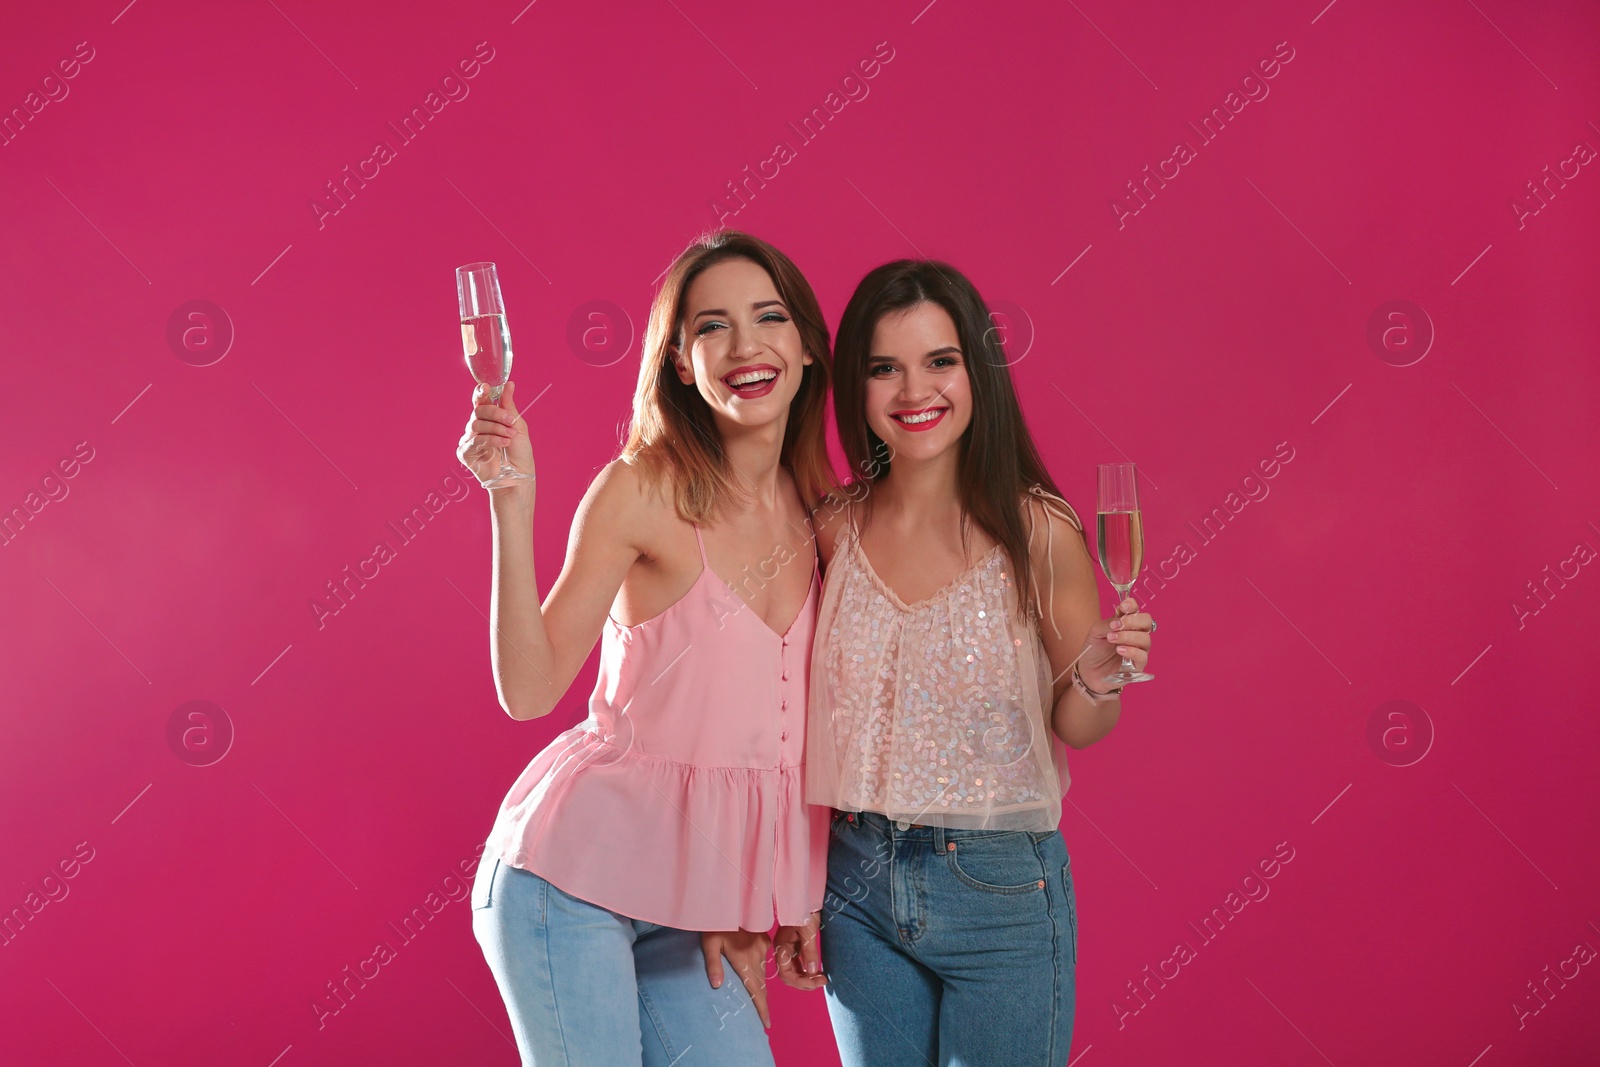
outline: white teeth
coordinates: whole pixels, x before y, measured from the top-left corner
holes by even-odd
[[[775,379],[777,375],[775,371],[769,370],[760,370],[741,373],[729,376],[726,380],[730,386],[737,387]]]
[[[911,424],[917,424],[927,422],[939,416],[944,409],[937,409],[915,415],[899,416],[894,416],[904,423]]]

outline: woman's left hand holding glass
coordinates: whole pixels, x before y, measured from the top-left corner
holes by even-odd
[[[1148,660],[1155,623],[1149,614],[1138,610],[1139,606],[1135,598],[1128,595],[1117,607],[1117,612],[1112,618],[1099,620],[1091,629],[1087,649],[1078,662],[1079,673],[1096,692],[1100,683],[1096,679],[1120,669],[1123,656],[1131,660],[1137,671],[1144,671]]]

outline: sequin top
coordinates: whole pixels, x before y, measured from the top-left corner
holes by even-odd
[[[900,821],[965,829],[1054,830],[1061,819],[1061,798],[1069,784],[1065,746],[1047,726],[1054,699],[1051,670],[1038,625],[1027,621],[1008,557],[999,544],[933,596],[907,605],[879,578],[860,546],[853,505],[840,531],[826,577],[816,626],[808,714],[806,800],[848,811],[871,810]],[[1081,531],[1082,524],[1066,501],[1037,489],[1034,496]],[[1033,544],[1035,506],[1028,506],[1029,544]]]

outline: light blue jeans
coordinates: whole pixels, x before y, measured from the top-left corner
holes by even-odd
[[[915,826],[902,830],[875,812],[833,815],[821,941],[827,1003],[844,1067],[1059,1067],[1068,1062],[1073,1024],[1077,943],[1076,904],[1066,846],[1060,832],[954,830]]]
[[[489,851],[478,866],[471,897],[473,929],[506,1004],[524,1067],[771,1067],[773,1060],[766,1033],[748,991],[728,964],[722,989],[713,989],[707,977],[699,933],[628,918],[570,895],[536,874],[504,863]]]

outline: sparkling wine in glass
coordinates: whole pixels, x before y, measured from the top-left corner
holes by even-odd
[[[493,262],[479,262],[458,267],[456,271],[463,348],[467,367],[476,381],[487,386],[490,400],[497,403],[511,372],[513,353],[496,267]],[[506,487],[530,480],[533,476],[518,470],[509,463],[506,450],[502,448],[500,470],[484,484],[488,489]]]
[[[1138,502],[1135,465],[1131,463],[1098,465],[1097,522],[1098,554],[1101,567],[1118,594],[1118,603],[1125,599],[1137,578],[1141,567],[1144,547],[1141,514]],[[1100,682],[1113,687],[1154,679],[1152,674],[1137,670],[1130,659],[1123,657],[1120,671],[1104,676]]]

